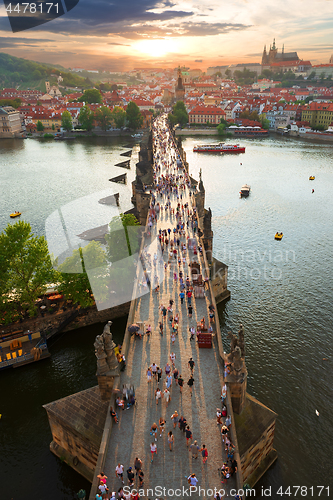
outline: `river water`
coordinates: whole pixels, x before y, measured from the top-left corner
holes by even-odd
[[[257,491],[272,486],[271,498],[284,498],[276,494],[279,487],[303,485],[308,488],[308,497],[319,498],[318,485],[333,487],[330,457],[333,441],[333,409],[331,383],[333,357],[331,335],[333,285],[330,273],[333,267],[332,238],[333,147],[325,144],[273,137],[264,139],[243,139],[247,153],[237,156],[193,153],[193,145],[199,142],[207,143],[217,140],[185,138],[183,142],[192,175],[198,179],[200,167],[206,192],[206,207],[212,207],[214,238],[214,255],[229,266],[229,285],[231,300],[219,308],[223,339],[227,348],[227,331],[237,332],[240,321],[245,327],[249,392],[278,414],[275,438],[279,459],[257,486]],[[118,211],[112,207],[97,207],[96,200],[115,192],[120,192],[121,212],[130,208],[130,182],[134,177],[138,146],[134,145],[131,171],[113,166],[124,159],[121,155],[130,141],[124,138],[91,138],[67,142],[24,140],[0,141],[0,228],[6,227],[12,210],[20,210],[36,234],[48,234],[44,227],[53,223],[52,213],[61,212],[74,236],[91,226],[91,213],[97,226],[106,223]],[[51,436],[43,404],[96,384],[93,339],[103,326],[99,325],[64,335],[50,349],[51,359],[21,369],[1,373],[1,421],[0,446],[2,451],[0,474],[0,500],[72,499],[75,492],[88,486],[82,478],[53,456],[48,448]],[[107,179],[128,172],[128,185],[111,184]],[[239,191],[245,182],[251,186],[250,198],[240,200]],[[276,230],[285,233],[282,242],[273,240]],[[126,324],[124,320],[115,328],[121,333]],[[316,175],[315,181],[308,181],[310,175]],[[329,497],[325,489],[320,496]],[[76,214],[71,220],[67,213]]]

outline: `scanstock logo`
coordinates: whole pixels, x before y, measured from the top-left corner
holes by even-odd
[[[53,20],[63,15],[73,9],[79,2],[79,0],[55,0],[51,2],[47,0],[40,0],[33,2],[15,1],[11,2],[4,0],[6,10],[10,23],[13,32],[20,32],[35,27]]]
[[[45,224],[45,232],[49,250],[54,268],[64,273],[69,273],[75,282],[75,275],[86,273],[90,283],[90,287],[98,310],[102,310],[122,304],[149,293],[149,285],[156,287],[164,281],[164,262],[159,241],[155,234],[151,234],[151,228],[139,226],[129,226],[125,229],[121,222],[119,215],[122,211],[117,205],[116,198],[108,189],[79,198],[67,204],[56,210],[47,217]]]

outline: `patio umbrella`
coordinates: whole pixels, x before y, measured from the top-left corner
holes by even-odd
[[[140,328],[138,324],[132,324],[132,325],[128,327],[129,334],[130,332],[131,334],[134,333],[138,332]]]

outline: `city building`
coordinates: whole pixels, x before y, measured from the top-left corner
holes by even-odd
[[[275,63],[290,61],[298,61],[299,59],[297,52],[293,52],[287,53],[284,52],[284,44],[280,53],[279,53],[275,43],[275,38],[274,38],[272,47],[271,45],[268,53],[266,50],[266,45],[265,45],[262,56],[262,60],[261,64],[264,69],[269,69],[272,64]]]
[[[21,120],[20,116],[20,112],[11,106],[4,106],[0,108],[0,138],[7,138],[24,137],[25,134],[22,128]]]
[[[185,89],[183,84],[183,80],[181,68],[179,67],[178,66],[177,77],[177,82],[175,88],[175,100],[177,101],[184,100],[185,93]]]
[[[310,123],[311,127],[321,126],[327,129],[333,121],[333,104],[328,102],[324,103],[312,102],[307,105],[303,107],[302,111],[301,120]]]
[[[208,123],[215,124],[219,124],[221,120],[226,118],[226,113],[222,108],[211,106],[206,106],[198,105],[193,108],[189,113],[189,123],[192,124],[194,123],[199,124],[204,124]]]

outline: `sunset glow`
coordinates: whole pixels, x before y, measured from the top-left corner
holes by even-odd
[[[134,44],[134,48],[140,52],[152,57],[164,57],[168,53],[177,51],[177,46],[175,41],[168,39],[156,39],[154,40],[143,40],[138,42]]]

